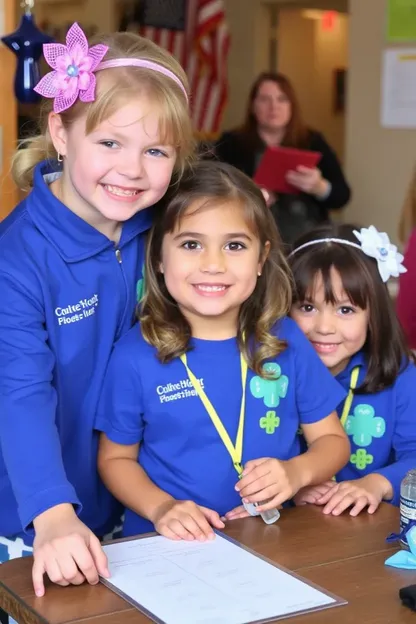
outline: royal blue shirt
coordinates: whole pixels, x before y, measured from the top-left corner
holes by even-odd
[[[400,483],[408,470],[416,468],[416,367],[410,362],[398,376],[393,385],[379,393],[355,395],[344,427],[351,441],[351,454],[349,462],[337,475],[337,480],[353,480],[372,473],[381,474],[389,480],[395,492],[391,503],[398,505],[400,495]],[[336,376],[337,381],[348,391],[353,369],[358,365],[359,373],[357,388],[363,381],[367,371],[366,356],[361,351],[352,357],[346,369]],[[344,402],[338,407],[338,413],[341,418]]]
[[[129,445],[140,443],[139,457],[141,466],[156,485],[178,500],[189,500],[212,509],[222,515],[241,504],[241,498],[234,489],[238,478],[230,456],[202,403],[192,386],[183,363],[178,358],[163,366],[157,359],[156,350],[143,339],[139,326],[135,326],[116,346],[111,359],[98,412],[97,425],[115,443]],[[247,380],[243,457],[243,463],[259,457],[274,457],[285,461],[299,454],[300,448],[297,432],[300,425],[316,422],[328,416],[345,396],[345,392],[329,373],[304,335],[291,319],[285,319],[276,326],[276,334],[288,343],[286,350],[271,364],[278,379],[270,381],[259,377],[249,370]],[[236,339],[213,341],[193,339],[193,349],[187,355],[188,367],[199,380],[222,421],[231,439],[235,443],[240,412],[242,389],[240,357]],[[128,510],[125,516],[124,535],[130,535],[155,530],[150,522]]]
[[[144,233],[151,224],[151,209],[140,212],[123,225],[117,256],[114,243],[72,212],[52,194],[44,176],[53,172],[46,162],[36,168],[33,191],[0,225],[0,535],[12,536],[29,527],[35,517],[49,508],[61,503],[72,503],[78,510],[81,520],[98,533],[107,531],[117,506],[100,481],[96,469],[97,435],[93,428],[98,400],[113,344],[132,326],[135,307],[135,283],[140,276],[143,259]]]

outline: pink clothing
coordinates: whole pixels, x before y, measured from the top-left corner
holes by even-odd
[[[407,270],[407,272],[400,275],[399,282],[399,291],[397,299],[397,313],[406,335],[411,348],[416,350],[416,227],[412,232],[408,241],[403,263]]]

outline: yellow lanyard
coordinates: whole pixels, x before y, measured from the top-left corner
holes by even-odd
[[[346,421],[348,417],[354,395],[354,390],[357,384],[359,373],[359,368],[358,366],[353,369],[351,374],[350,383],[350,388],[343,408],[341,417],[340,421],[342,426],[345,428]]]
[[[217,431],[232,460],[235,469],[240,476],[242,472],[243,433],[244,429],[245,409],[246,385],[248,368],[247,363],[242,354],[240,354],[242,393],[239,421],[235,445],[233,444],[230,437],[217,413],[198,380],[188,367],[186,353],[179,357],[186,369],[189,378],[197,394],[201,400]]]

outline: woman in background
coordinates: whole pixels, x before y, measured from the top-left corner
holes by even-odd
[[[252,178],[266,148],[280,146],[316,151],[322,155],[317,168],[299,166],[296,171],[288,172],[287,181],[299,190],[299,194],[281,194],[277,196],[268,189],[270,197],[269,202],[279,229],[281,236],[286,243],[291,243],[300,235],[318,224],[329,220],[329,211],[342,208],[350,199],[350,190],[336,155],[320,133],[310,129],[304,124],[294,89],[287,77],[278,73],[262,73],[253,84],[250,92],[245,123],[241,127],[224,133],[215,146],[216,155],[220,160],[230,163]]]

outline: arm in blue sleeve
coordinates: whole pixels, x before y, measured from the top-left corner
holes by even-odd
[[[400,498],[400,485],[401,481],[409,470],[416,468],[416,369],[414,365],[409,365],[400,375],[396,383],[396,394],[397,398],[396,409],[396,414],[391,416],[395,418],[395,425],[392,440],[392,450],[395,461],[384,468],[378,469],[375,472],[382,475],[389,480],[392,485],[394,493],[392,503],[398,506]]]
[[[136,344],[134,340],[130,341],[133,333],[129,332],[114,348],[106,374],[99,403],[95,425],[96,429],[105,433],[112,442],[123,445],[133,445],[141,442],[144,428],[142,390],[140,375],[135,360],[140,357],[136,350]],[[139,332],[137,326],[135,331]]]
[[[35,277],[17,277],[0,272],[0,446],[16,500],[22,527],[27,530],[35,517],[57,504],[66,503],[79,504],[75,491],[67,479],[63,464],[60,441],[55,421],[57,398],[52,382],[55,359],[47,343],[48,337],[41,298],[36,292],[37,281]]]

